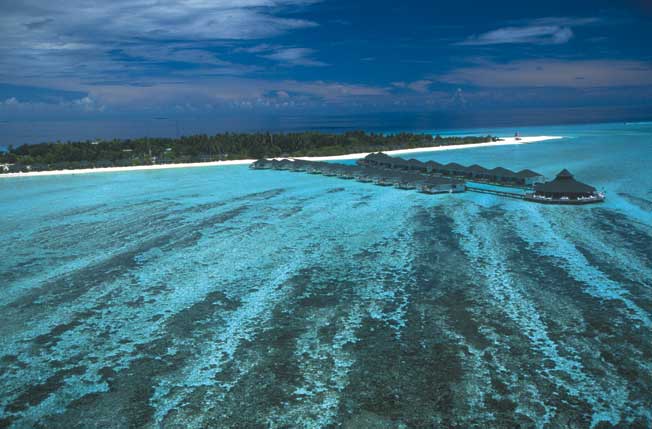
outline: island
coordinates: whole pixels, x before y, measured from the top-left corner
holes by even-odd
[[[285,133],[225,133],[213,135],[196,135],[177,138],[147,138],[47,143],[24,145],[15,148],[10,146],[8,150],[0,153],[0,173],[9,173],[95,169],[123,167],[205,163],[283,157],[327,157],[361,153],[478,144],[502,140],[493,136],[445,136],[425,134],[401,133],[391,134],[369,133],[362,131],[352,131],[339,134],[333,134],[317,132]]]

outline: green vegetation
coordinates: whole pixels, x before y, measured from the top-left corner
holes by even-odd
[[[388,135],[353,131],[342,134],[327,134],[316,132],[277,134],[262,133],[244,134],[225,133],[212,136],[198,135],[179,138],[143,138],[122,140],[48,143],[21,146],[0,154],[0,164],[8,164],[7,168],[0,168],[0,172],[34,171],[102,167],[217,161],[222,160],[255,159],[269,157],[328,156],[362,152],[372,152],[423,147],[479,143],[498,139],[488,136],[462,137],[446,137],[404,133]]]

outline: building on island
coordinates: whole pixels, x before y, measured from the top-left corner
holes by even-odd
[[[605,195],[599,192],[593,187],[575,180],[574,177],[568,170],[564,169],[558,174],[554,180],[544,183],[538,183],[534,185],[534,192],[526,196],[527,200],[541,203],[556,204],[586,204],[600,202],[604,201]]]

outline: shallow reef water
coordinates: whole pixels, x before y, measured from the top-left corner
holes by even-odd
[[[652,169],[652,124],[601,124],[521,129],[522,134],[562,135],[566,138],[533,144],[418,154],[418,159],[538,170],[549,177],[566,167],[580,179],[608,192],[605,204],[581,207],[546,206],[484,194],[430,195],[299,173],[251,170],[240,166],[0,180],[0,400],[0,428],[286,428],[559,428],[652,428]]]

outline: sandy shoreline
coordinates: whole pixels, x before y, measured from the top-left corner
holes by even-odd
[[[14,173],[0,174],[0,178],[34,177],[39,176],[68,175],[99,173],[156,170],[182,168],[207,167],[241,165],[246,165],[250,164],[256,160],[243,160],[221,161],[209,162],[155,165],[97,168],[70,170],[60,170],[20,173]],[[390,155],[400,155],[429,152],[499,146],[525,144],[563,138],[558,136],[535,136],[531,137],[522,137],[521,141],[512,137],[503,139],[497,142],[429,147],[389,151],[384,152]],[[350,160],[363,158],[370,153],[357,153],[337,156],[317,157],[297,157],[296,159],[319,161]]]

